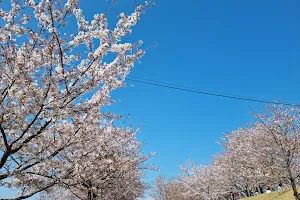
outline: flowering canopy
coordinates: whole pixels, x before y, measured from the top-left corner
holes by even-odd
[[[275,185],[280,185],[284,184],[293,188],[295,198],[299,200],[300,198],[297,188],[300,182],[300,109],[296,107],[287,107],[276,105],[271,106],[267,106],[264,113],[254,115],[257,121],[246,128],[240,128],[228,134],[226,134],[221,143],[224,149],[223,152],[213,157],[212,162],[204,166],[195,164],[191,162],[182,167],[182,172],[179,178],[184,196],[191,199],[216,199],[233,198],[233,195],[238,195],[238,198],[249,196],[262,192],[262,188],[270,188]]]
[[[91,196],[103,199],[132,199],[142,194],[144,187],[140,180],[142,175],[141,166],[149,157],[142,156],[140,149],[140,144],[135,138],[135,131],[122,127],[116,128],[113,121],[120,117],[109,113],[100,112],[101,108],[113,103],[110,97],[110,92],[124,85],[124,80],[134,65],[145,53],[140,47],[143,42],[129,43],[123,41],[124,36],[129,35],[149,4],[137,5],[135,11],[129,15],[121,13],[115,28],[109,30],[106,14],[96,14],[92,21],[87,21],[79,5],[79,0],[68,0],[63,3],[59,0],[28,0],[20,1],[12,0],[11,8],[7,10],[0,9],[1,24],[0,33],[0,180],[0,186],[18,188],[19,192],[18,198],[26,198],[45,190],[50,191],[52,187],[61,187],[64,194],[83,199]],[[69,34],[68,25],[69,20],[75,20],[77,24],[77,31]],[[105,59],[108,54],[114,55],[113,59],[109,62]]]

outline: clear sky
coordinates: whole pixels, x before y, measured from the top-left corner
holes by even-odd
[[[157,47],[149,50],[140,64],[134,68],[131,75],[146,78],[207,90],[258,98],[300,103],[299,77],[300,73],[300,2],[296,0],[287,1],[277,0],[253,0],[249,1],[233,0],[202,0],[168,1],[157,1],[157,6],[148,12],[134,31],[132,36],[143,39],[146,44],[157,41]],[[263,104],[254,103],[201,95],[135,83],[127,82],[135,86],[116,91],[114,97],[122,101],[113,106],[113,110],[123,114],[130,113],[132,122],[136,124],[143,123],[140,139],[146,142],[145,150],[158,152],[152,160],[160,169],[162,174],[169,176],[175,176],[179,171],[179,165],[186,162],[190,158],[198,163],[209,162],[212,155],[221,150],[217,142],[223,133],[231,131],[252,120],[251,111],[261,111]],[[91,7],[97,1],[90,1]]]
[[[157,0],[155,8],[151,9],[134,29],[130,40],[143,39],[146,48],[156,41],[158,45],[154,48],[150,48],[143,59],[141,64],[136,65],[132,71],[131,75],[205,90],[263,99],[300,103],[299,77],[300,73],[300,2],[296,0],[283,1],[279,0],[176,0]],[[159,167],[160,172],[148,174],[148,182],[160,173],[170,177],[179,174],[179,165],[191,159],[198,163],[209,162],[212,155],[222,150],[217,142],[223,133],[231,131],[243,125],[252,120],[251,111],[261,111],[263,104],[221,98],[202,95],[135,83],[128,81],[128,85],[134,84],[134,87],[128,87],[117,90],[113,94],[114,99],[120,99],[121,101],[107,109],[120,114],[130,114],[132,124],[136,127],[143,123],[142,130],[138,137],[145,142],[145,153],[156,152],[156,156],[149,161]],[[104,10],[102,0],[82,0],[83,10],[89,17]],[[119,5],[108,14],[114,16],[121,11],[129,12],[132,8],[132,0],[119,0]],[[115,20],[113,16],[111,22]]]

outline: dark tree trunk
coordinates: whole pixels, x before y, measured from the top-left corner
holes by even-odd
[[[294,195],[297,200],[300,200],[300,196],[298,190],[297,192],[297,188],[294,178],[290,178],[290,181],[293,189]]]
[[[258,194],[261,194],[260,186],[258,186],[257,189]]]
[[[86,199],[91,200],[96,200],[97,195],[94,193],[94,192],[90,191],[88,193],[88,198]]]
[[[251,190],[247,189],[247,196],[250,197],[251,195],[250,191]]]
[[[262,187],[261,186],[259,187],[260,193],[261,194],[265,193],[264,192]]]
[[[92,200],[92,192],[90,190],[88,193],[88,199],[87,197],[88,200]]]
[[[292,188],[294,193],[294,198],[295,196],[296,200],[300,200],[300,196],[298,191],[297,190],[297,186],[294,178],[290,169],[289,170],[289,177]]]

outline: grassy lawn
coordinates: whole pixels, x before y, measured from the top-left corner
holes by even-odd
[[[243,199],[246,200],[295,200],[292,189],[287,189],[285,190],[273,192],[266,194],[262,194],[260,195],[247,198]],[[298,189],[299,190],[300,192],[300,189]]]

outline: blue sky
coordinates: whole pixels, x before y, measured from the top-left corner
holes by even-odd
[[[233,0],[192,0],[178,1],[157,0],[155,8],[151,9],[134,29],[130,37],[132,41],[142,39],[146,47],[151,45],[155,41],[158,45],[154,48],[150,48],[143,59],[141,64],[136,65],[132,71],[131,75],[205,90],[263,99],[300,103],[299,78],[300,66],[300,2],[296,0],[285,1],[279,0],[253,0],[249,1]],[[117,90],[113,94],[114,99],[120,99],[121,101],[107,109],[120,114],[130,114],[132,124],[136,127],[143,123],[142,130],[138,137],[145,142],[145,153],[156,152],[156,156],[149,162],[159,166],[160,172],[149,173],[146,180],[150,181],[160,173],[170,177],[179,174],[179,165],[191,159],[198,163],[209,162],[212,155],[222,150],[217,142],[223,133],[231,131],[243,125],[252,120],[251,111],[261,111],[263,104],[221,98],[202,95],[135,83],[128,81],[128,85],[134,84],[134,87],[128,87]],[[103,1],[95,0],[85,0],[82,6],[88,18],[94,14],[103,11]],[[116,8],[109,12],[111,23],[115,22],[117,13],[124,11],[128,13],[133,8],[130,0],[120,0]]]
[[[132,36],[144,40],[146,44],[154,41],[158,43],[157,47],[149,50],[140,64],[134,68],[131,75],[146,78],[207,90],[258,98],[299,103],[300,45],[300,2],[295,0],[288,1],[270,0],[258,1],[222,0],[206,1],[187,0],[185,1],[157,1],[157,6],[148,12],[134,31]],[[144,150],[157,152],[156,157],[152,159],[153,163],[157,164],[163,174],[174,177],[179,171],[179,165],[186,162],[190,158],[198,163],[209,162],[212,155],[221,150],[217,142],[223,133],[231,131],[252,120],[251,111],[261,111],[263,104],[221,98],[201,95],[135,83],[132,83],[136,86],[119,90],[114,93],[114,97],[122,100],[111,108],[115,111],[123,114],[130,113],[132,122],[136,124],[143,123],[143,128],[139,138],[147,143]]]

